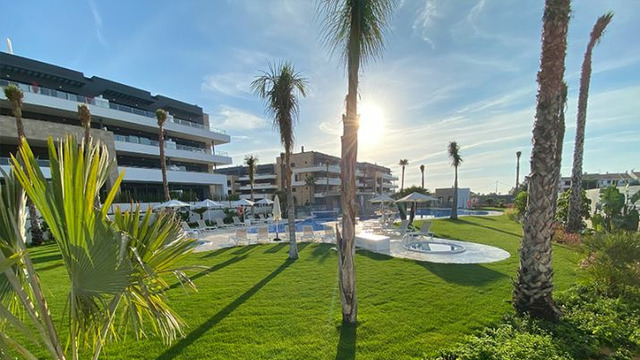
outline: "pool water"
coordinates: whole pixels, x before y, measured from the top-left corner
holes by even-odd
[[[451,208],[427,208],[425,209],[417,209],[416,214],[418,216],[428,216],[438,218],[445,218],[451,215]],[[458,209],[458,215],[469,215],[476,216],[487,215],[490,213],[487,211],[462,209]]]

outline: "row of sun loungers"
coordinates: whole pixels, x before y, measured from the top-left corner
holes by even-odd
[[[256,241],[252,243],[271,243],[275,234],[269,233],[267,226],[257,227],[257,233],[255,237],[249,235],[246,228],[236,230],[234,234],[229,237],[230,241],[239,246],[241,243],[249,245],[254,240]],[[314,231],[312,226],[308,225],[302,226],[302,233],[296,233],[296,241],[325,242],[330,243],[335,242],[336,237],[335,232],[333,227],[325,227],[323,231]],[[283,241],[288,241],[289,233],[288,225],[283,233],[279,233]]]

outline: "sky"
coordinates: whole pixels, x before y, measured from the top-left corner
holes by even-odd
[[[291,61],[310,86],[307,97],[301,99],[295,147],[325,152],[339,156],[344,100],[347,90],[346,74],[339,54],[333,54],[321,41],[322,22],[315,0],[111,1],[16,1],[0,0],[0,9],[4,15],[0,30],[0,38],[11,38],[15,54],[81,71],[88,77],[96,75],[201,106],[211,117],[213,126],[227,130],[232,142],[216,148],[229,153],[235,164],[241,164],[245,155],[256,154],[262,164],[273,162],[282,149],[262,101],[251,93],[250,82],[266,68],[269,61]],[[509,191],[515,184],[515,151],[522,151],[521,176],[528,175],[537,86],[535,82],[539,64],[543,1],[483,0],[476,1],[400,0],[391,22],[382,57],[362,68],[359,106],[362,113],[358,159],[390,167],[394,173],[400,175],[399,159],[409,159],[404,186],[420,185],[419,165],[425,164],[425,188],[451,187],[454,175],[445,151],[450,140],[459,142],[463,159],[459,172],[459,185],[480,193]],[[565,78],[569,86],[562,172],[567,177],[571,172],[580,68],[589,33],[597,18],[609,10],[616,13],[603,38],[594,51],[583,170],[587,172],[621,172],[640,169],[640,25],[640,0],[584,0],[572,2]]]

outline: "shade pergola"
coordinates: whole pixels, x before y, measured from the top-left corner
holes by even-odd
[[[438,200],[437,198],[427,195],[416,192],[414,192],[396,201],[397,202],[403,202],[414,203],[423,202],[434,201]]]
[[[388,195],[386,194],[382,194],[367,200],[371,203],[392,203],[396,201]]]
[[[198,209],[199,208],[205,208],[209,209],[216,208],[222,208],[225,206],[222,204],[209,199],[206,199],[193,205],[192,208]]]
[[[255,203],[255,204],[260,205],[270,205],[274,204],[274,201],[270,200],[267,198],[263,198]]]

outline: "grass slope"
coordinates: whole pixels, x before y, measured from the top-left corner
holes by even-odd
[[[437,220],[432,227],[438,236],[493,245],[507,250],[513,256],[503,261],[490,264],[464,265],[424,263],[393,258],[359,250],[356,257],[359,310],[359,324],[357,328],[340,326],[340,299],[337,280],[337,255],[329,244],[299,244],[300,260],[293,262],[287,260],[288,245],[282,244],[231,248],[193,255],[188,263],[204,265],[209,269],[191,274],[199,292],[187,292],[179,286],[169,290],[171,303],[189,324],[185,337],[168,346],[153,337],[137,341],[130,336],[122,341],[108,344],[103,352],[103,359],[301,359],[409,359],[436,355],[438,350],[455,344],[466,334],[497,320],[510,309],[512,283],[518,263],[517,256],[522,227],[504,216],[494,217],[464,217],[457,221]],[[45,287],[54,314],[60,314],[65,304],[66,274],[54,245],[33,249],[33,256]],[[561,291],[576,281],[575,267],[580,255],[568,248],[554,246],[555,285]]]

